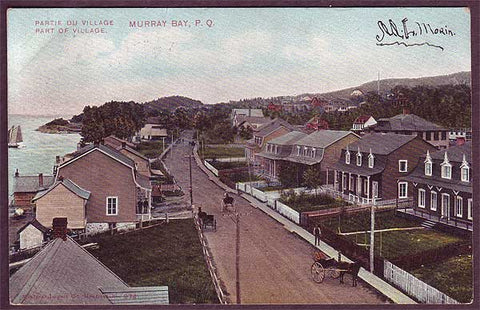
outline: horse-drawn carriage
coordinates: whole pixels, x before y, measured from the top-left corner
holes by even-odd
[[[207,229],[205,228],[209,227],[213,230],[216,231],[216,220],[213,214],[208,214],[200,209],[199,207],[198,217],[200,222],[200,225],[202,229]]]
[[[345,273],[352,275],[352,286],[356,286],[357,284],[358,273],[361,266],[358,262],[349,263],[347,262],[337,261],[333,258],[327,258],[324,254],[320,252],[316,252],[314,256],[314,262],[311,267],[311,272],[312,278],[315,282],[319,283],[323,282],[326,276],[328,276],[333,279],[340,278],[340,283],[344,283],[343,279]]]

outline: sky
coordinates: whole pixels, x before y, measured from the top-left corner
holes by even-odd
[[[10,9],[7,16],[8,110],[10,114],[53,115],[71,115],[80,113],[85,105],[100,105],[111,100],[144,102],[166,96],[179,95],[189,97],[210,104],[245,98],[319,93],[351,87],[380,78],[412,78],[447,74],[471,70],[470,39],[470,14],[466,8],[258,8],[137,9],[114,8],[108,9]],[[378,46],[382,31],[378,21],[385,23],[390,31],[389,20],[393,21],[401,32],[404,17],[409,31],[418,30],[425,22],[426,27],[447,29],[454,32],[446,35],[426,33],[405,39],[386,34],[381,43],[401,43],[392,45]],[[155,27],[138,27],[144,21],[155,21]],[[78,33],[93,28],[104,33]],[[430,43],[426,45],[403,46],[401,42],[408,44]],[[90,25],[83,26],[81,21],[87,21]]]

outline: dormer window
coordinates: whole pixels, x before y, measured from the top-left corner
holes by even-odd
[[[373,168],[374,166],[374,156],[370,148],[370,152],[368,156],[368,166],[369,168]]]
[[[306,147],[304,147],[303,150],[303,156],[307,156],[307,152],[308,148]]]
[[[357,153],[356,158],[356,164],[357,166],[361,166],[362,162],[362,157],[361,153]]]
[[[276,145],[274,146],[275,150],[275,154],[278,154],[278,145]]]
[[[470,168],[468,163],[466,160],[465,153],[463,156],[463,160],[461,166],[460,165],[461,171],[461,181],[465,182],[469,182],[469,172]]]
[[[445,152],[444,156],[444,160],[441,165],[441,177],[447,179],[451,179],[452,171],[452,167],[450,163],[449,162],[447,152]]]
[[[425,164],[424,168],[424,172],[426,176],[432,176],[432,160],[430,156],[428,149],[427,152],[426,158],[424,162]]]
[[[350,164],[350,153],[347,148],[345,155],[345,162],[346,164]]]

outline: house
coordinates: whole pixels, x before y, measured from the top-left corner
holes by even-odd
[[[318,116],[314,116],[306,123],[305,128],[307,131],[316,130],[327,130],[329,129],[329,125],[327,121],[322,119]]]
[[[121,139],[113,135],[111,135],[103,139],[103,144],[111,147],[115,149],[119,148],[124,145],[125,145],[133,149],[137,148],[135,147],[137,146],[133,143],[126,141],[128,140]]]
[[[150,167],[150,163],[149,159],[134,149],[128,146],[128,144],[124,143],[122,145],[114,149],[116,150],[129,158],[134,161],[136,169],[137,172],[142,175],[149,178],[153,175],[152,174]]]
[[[46,190],[39,192],[31,201],[35,203],[36,209],[35,215],[37,220],[43,227],[51,228],[51,224],[54,218],[59,217],[67,218],[69,224],[68,229],[75,230],[79,230],[83,231],[86,227],[86,205],[91,194],[90,192],[82,188],[70,180],[59,177],[55,183],[51,187]]]
[[[162,125],[154,124],[146,124],[140,131],[137,135],[138,136],[139,136],[141,140],[160,140],[164,139],[168,137],[167,130]]]
[[[60,218],[55,218],[53,225],[53,239],[29,261],[12,275],[9,282],[9,292],[10,302],[15,305],[101,305],[124,304],[134,305],[147,304],[169,304],[168,287],[163,286],[141,287],[129,287],[124,281],[71,238],[66,235],[67,220]]]
[[[370,115],[362,115],[358,117],[357,117],[354,122],[352,128],[353,131],[360,131],[364,130],[364,129],[374,125],[377,124],[376,120]]]
[[[404,109],[402,114],[397,115],[390,118],[381,118],[377,121],[377,125],[370,127],[376,132],[388,133],[389,132],[398,134],[413,135],[419,136],[424,140],[433,145],[439,149],[446,149],[449,145],[448,134],[449,130],[426,120],[416,115],[409,113],[407,109]]]
[[[418,212],[417,216],[426,215],[431,219],[434,218],[442,220],[446,220],[455,219],[461,221],[472,222],[473,216],[472,205],[473,201],[472,188],[472,142],[466,142],[465,144],[451,147],[449,149],[432,152],[427,151],[420,160],[419,164],[411,174],[402,178],[402,182],[408,182],[409,186],[413,189],[413,206]]]
[[[266,117],[248,116],[238,116],[236,119],[236,125],[234,125],[238,128],[242,127],[247,129],[248,128],[255,129],[271,121],[271,119]]]
[[[239,127],[240,122],[243,118],[248,117],[256,117],[263,118],[264,116],[262,109],[252,109],[248,108],[250,109],[233,109],[231,114],[232,124],[233,127]]]
[[[324,111],[324,112],[328,113],[336,111],[337,109],[334,105],[330,104],[328,104],[323,107]]]
[[[118,151],[104,145],[94,144],[85,147],[74,153],[72,158],[60,164],[57,169],[55,185],[63,178],[64,182],[67,179],[83,190],[91,193],[85,205],[86,213],[86,221],[85,232],[94,233],[114,227],[121,229],[135,226],[136,220],[151,218],[151,185],[149,179],[138,172],[135,166],[135,161]]]
[[[271,180],[277,180],[278,176],[279,168],[282,161],[291,154],[294,144],[299,140],[307,135],[306,133],[298,131],[291,131],[279,137],[273,139],[268,142],[264,151],[260,152],[257,156],[259,157],[259,161],[261,166],[261,174],[265,177]]]
[[[262,151],[267,142],[277,137],[279,137],[289,132],[294,130],[294,126],[291,125],[287,122],[281,119],[277,118],[253,130],[253,138],[246,142],[246,157],[248,162],[255,164],[253,165],[259,164],[256,159],[256,154]]]
[[[278,112],[282,111],[282,106],[283,105],[279,104],[278,105],[271,102],[270,102],[267,107],[268,110],[270,111],[274,111]]]
[[[371,133],[363,136],[360,140],[350,144],[342,150],[341,158],[330,167],[334,173],[334,190],[350,200],[365,203],[370,203],[378,200],[405,199],[413,196],[413,189],[405,182],[398,182],[398,180],[414,170],[419,161],[419,157],[427,151],[434,152],[436,148],[416,135],[405,135],[390,133]]]
[[[291,132],[268,142],[264,151],[258,155],[262,159],[261,162],[265,172],[265,176],[273,180],[276,180],[283,164],[287,162],[295,163],[297,165],[299,178],[308,167],[314,167],[320,170],[320,174],[322,179],[322,183],[326,184],[328,182],[333,183],[333,179],[328,180],[327,171],[327,167],[335,163],[340,157],[342,148],[355,141],[359,140],[359,136],[351,132],[347,131],[322,130],[307,134],[300,132]]]
[[[38,192],[44,190],[53,184],[54,180],[54,175],[43,175],[43,173],[36,175],[21,175],[17,169],[14,176],[13,183],[13,205],[22,208],[26,210],[32,209],[33,205],[31,201],[35,196]]]
[[[46,240],[46,234],[49,230],[35,219],[32,220],[20,228],[17,232],[19,235],[20,246],[20,250],[32,248],[39,246]]]
[[[322,108],[329,104],[328,103],[326,100],[316,97],[315,97],[311,99],[311,105],[313,108],[322,107]]]

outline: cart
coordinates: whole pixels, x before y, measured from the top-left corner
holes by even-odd
[[[311,271],[312,279],[317,283],[322,283],[327,275],[333,279],[336,279],[340,277],[342,271],[346,271],[347,270],[337,269],[337,262],[332,258],[321,258],[316,254],[314,258],[314,262],[311,267]]]
[[[224,198],[222,200],[222,212],[227,211],[228,211],[229,208],[234,210],[234,201],[233,197],[229,196],[226,194]]]

